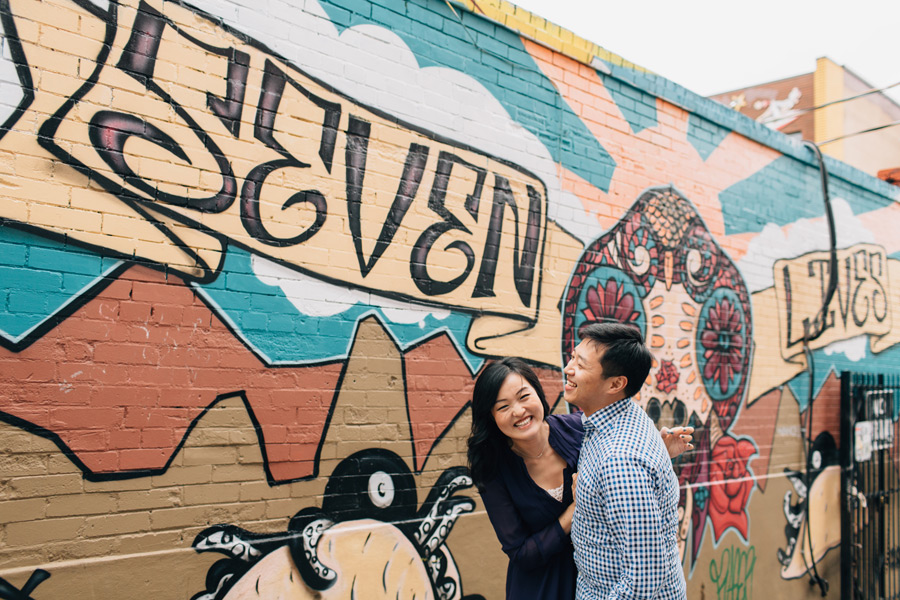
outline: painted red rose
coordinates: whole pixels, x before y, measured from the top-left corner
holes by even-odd
[[[756,447],[748,440],[737,440],[730,436],[723,435],[712,450],[709,477],[710,502],[709,515],[713,525],[715,538],[717,542],[728,527],[735,527],[746,540],[747,537],[748,518],[746,509],[748,500],[754,481],[747,467],[750,457],[756,453]]]

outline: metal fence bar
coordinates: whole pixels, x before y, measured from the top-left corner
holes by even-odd
[[[841,392],[840,405],[841,415],[845,416],[840,421],[840,431],[841,447],[840,454],[841,482],[841,537],[842,541],[841,554],[841,598],[853,598],[852,586],[853,580],[852,557],[853,549],[851,541],[853,537],[852,533],[854,516],[850,494],[850,480],[852,456],[852,449],[850,441],[851,429],[851,410],[850,405],[851,377],[849,372],[843,371],[840,378]]]
[[[893,437],[895,415],[900,409],[900,378],[897,374],[881,375],[845,372],[841,373],[840,467],[841,471],[841,598],[874,598],[879,599],[900,598],[900,474],[897,469],[900,452],[900,440],[893,440],[891,446],[884,447]],[[868,420],[873,430],[873,447],[870,457],[859,462],[855,435],[857,423]]]

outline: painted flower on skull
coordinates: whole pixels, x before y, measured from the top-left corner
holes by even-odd
[[[662,360],[659,371],[657,375],[657,389],[667,394],[676,388],[680,375],[671,360]]]
[[[743,367],[741,360],[743,352],[744,341],[741,335],[743,320],[739,312],[726,297],[712,305],[709,311],[709,317],[701,334],[701,344],[704,349],[704,356],[706,363],[703,374],[706,379],[713,380],[720,388],[721,393],[726,393],[733,380],[739,376]]]
[[[756,450],[751,440],[737,440],[729,433],[747,389],[752,349],[752,329],[749,292],[736,266],[714,239],[692,203],[672,186],[648,188],[613,228],[587,246],[573,272],[563,299],[562,363],[566,364],[580,340],[579,333],[585,324],[611,321],[630,324],[640,329],[654,356],[651,373],[636,398],[658,426],[693,425],[695,450],[682,456],[675,465],[682,489],[679,510],[682,519],[680,548],[683,557],[689,543],[696,558],[708,521],[717,540],[731,526],[746,537],[747,504],[754,482],[747,464]]]
[[[625,287],[612,278],[604,286],[592,286],[587,289],[586,298],[589,306],[582,311],[587,320],[584,324],[607,321],[611,322],[632,323],[636,321],[640,315],[639,311],[634,310],[636,302],[634,295],[625,291]]]

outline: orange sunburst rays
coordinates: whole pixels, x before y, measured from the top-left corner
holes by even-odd
[[[595,218],[605,230],[613,226],[644,190],[652,186],[672,184],[691,200],[711,232],[726,249],[741,253],[747,242],[742,238],[726,239],[719,194],[735,183],[747,178],[781,156],[778,152],[735,133],[729,133],[714,151],[704,160],[688,139],[688,112],[663,100],[657,100],[657,125],[635,134],[595,70],[590,67],[527,40],[523,40],[528,51],[571,108],[582,120],[616,162],[616,166],[609,191],[599,190],[571,171],[559,165],[560,177],[563,188],[579,197],[587,214]]]

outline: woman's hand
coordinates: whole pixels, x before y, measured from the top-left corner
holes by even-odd
[[[680,455],[686,451],[694,448],[692,441],[692,435],[694,427],[685,427],[663,428],[660,432],[670,458],[674,458]]]
[[[577,473],[573,473],[572,482],[572,489],[573,501],[559,517],[559,521],[562,528],[566,534],[570,534],[572,521],[575,509],[575,492],[577,480]]]
[[[575,508],[575,504],[573,500],[573,503],[568,506],[558,519],[563,530],[566,534],[570,534],[571,530],[572,521],[574,514]]]

